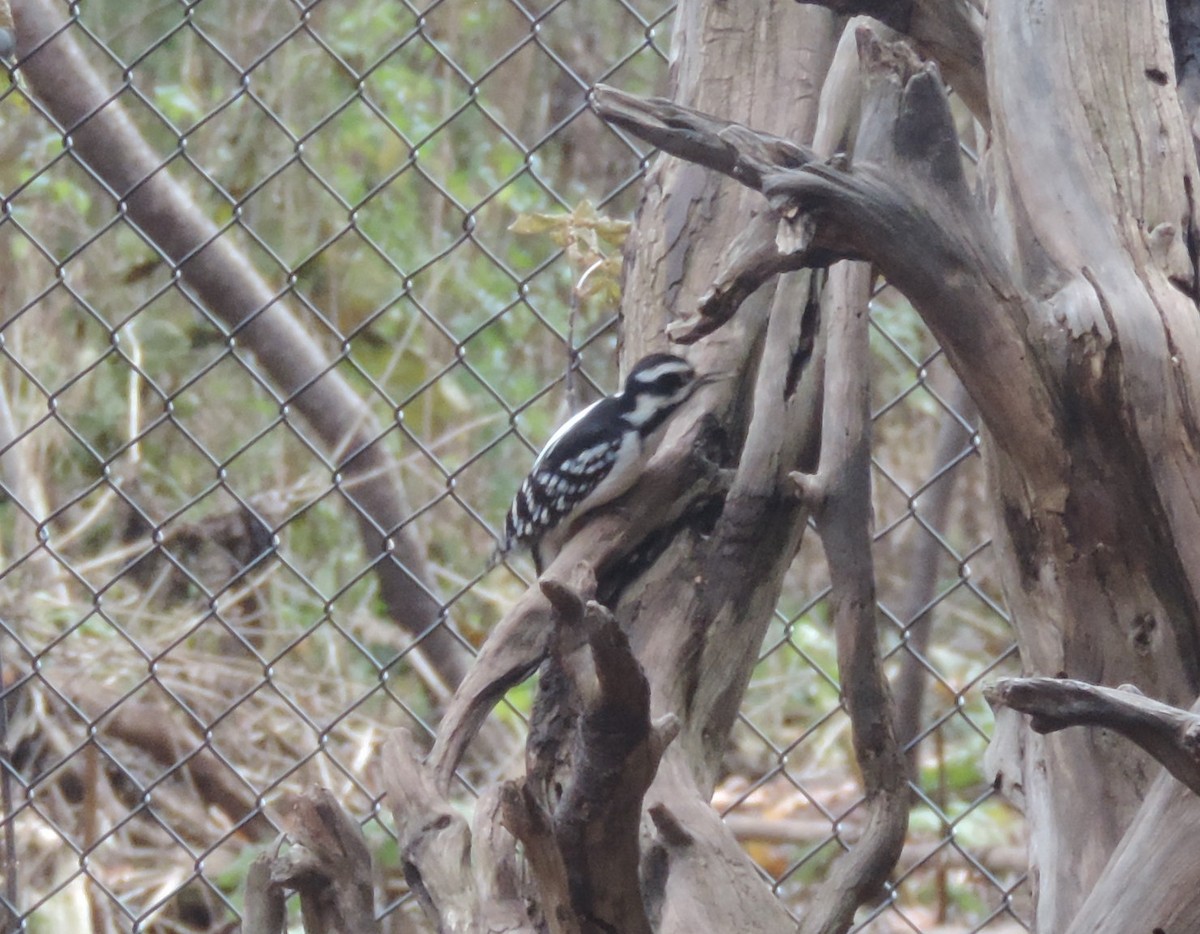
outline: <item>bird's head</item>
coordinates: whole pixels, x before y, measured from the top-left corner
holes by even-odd
[[[688,361],[678,356],[665,353],[653,353],[639,360],[627,376],[624,386],[623,394],[632,405],[630,420],[636,424],[643,420],[656,422],[683,403],[700,387],[713,381],[714,377],[699,375]]]

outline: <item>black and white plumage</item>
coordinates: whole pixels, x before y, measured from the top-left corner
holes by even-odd
[[[505,552],[518,545],[529,545],[539,574],[545,561],[553,557],[576,518],[626,493],[641,472],[659,439],[669,416],[705,382],[687,361],[674,355],[658,353],[644,357],[631,370],[620,393],[600,399],[574,416],[557,430],[535,460],[532,470],[521,486],[505,519]]]

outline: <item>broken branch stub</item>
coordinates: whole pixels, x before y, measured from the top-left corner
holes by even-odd
[[[780,167],[798,168],[814,160],[815,156],[809,148],[775,135],[752,130],[740,124],[720,119],[662,98],[642,98],[605,85],[596,85],[591,98],[593,110],[604,120],[625,129],[668,153],[723,173],[752,189],[760,189],[762,174]]]
[[[1031,728],[1040,733],[1056,732],[1074,726],[1103,727],[1126,737],[1150,754],[1176,778],[1200,796],[1200,714],[1174,707],[1149,698],[1134,689],[1105,687],[1074,680],[1036,677],[1004,679],[984,688],[984,696],[993,707],[1005,706],[1031,716]]]
[[[469,931],[479,903],[471,871],[471,833],[462,815],[450,805],[438,788],[432,770],[422,762],[421,754],[408,730],[395,729],[384,743],[382,755],[385,793],[392,809],[405,878],[427,917],[441,932]]]
[[[653,779],[663,750],[678,729],[673,716],[651,724],[649,685],[619,625],[604,606],[552,587],[553,601],[565,611],[557,615],[558,638],[544,668],[530,733],[525,784],[507,794],[505,812],[510,830],[521,839],[540,870],[535,872],[548,914],[561,912],[563,878],[571,911],[583,931],[618,930],[632,934],[649,934],[651,929],[640,891],[640,828],[643,797]],[[588,653],[577,652],[573,647],[580,630],[587,635]],[[590,655],[590,665],[582,663],[581,654]],[[562,708],[574,704],[573,716]]]
[[[289,888],[299,893],[304,930],[310,934],[338,934],[350,931],[375,934],[381,929],[374,913],[371,858],[361,829],[327,789],[315,785],[293,799],[281,817],[293,845],[289,851],[270,860],[269,886]],[[266,917],[272,922],[276,908],[268,903]],[[261,883],[261,866],[256,872],[256,885]]]

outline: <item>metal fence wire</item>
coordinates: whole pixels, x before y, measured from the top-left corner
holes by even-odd
[[[5,929],[37,931],[232,931],[249,859],[276,840],[278,810],[288,795],[318,781],[360,819],[377,867],[377,904],[389,932],[425,929],[405,886],[376,771],[383,732],[401,724],[428,741],[435,732],[446,666],[462,666],[531,574],[525,558],[488,566],[506,506],[533,453],[571,406],[615,385],[615,246],[649,156],[586,111],[585,90],[599,80],[642,94],[662,91],[673,11],[667,0],[373,2],[98,1],[53,5],[102,86],[121,103],[158,164],[283,303],[328,360],[326,370],[354,392],[406,507],[400,526],[443,612],[420,641],[395,626],[341,466],[238,331],[204,304],[161,249],[18,76],[0,90],[0,727]],[[884,648],[917,763],[910,838],[896,873],[855,927],[868,932],[1014,932],[1028,929],[1021,820],[993,795],[980,763],[991,722],[978,685],[1017,666],[993,566],[974,416],[935,344],[901,297],[884,287],[873,302],[876,557]],[[859,835],[862,801],[840,700],[819,542],[810,534],[796,562],[738,721],[715,803],[786,905],[798,916],[831,861]],[[519,736],[529,689],[516,688],[488,724],[494,738]],[[483,751],[466,778],[477,785],[514,764]],[[574,293],[582,269],[597,265],[590,289]],[[440,655],[413,651],[440,633]]]

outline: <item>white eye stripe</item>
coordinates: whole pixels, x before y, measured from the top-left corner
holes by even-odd
[[[625,415],[626,420],[636,428],[640,428],[656,416],[663,408],[667,401],[661,397],[649,395],[637,397],[635,407]]]
[[[680,360],[667,360],[638,373],[635,378],[638,383],[651,384],[657,381],[666,375],[671,374],[689,375],[692,371],[691,366]]]

